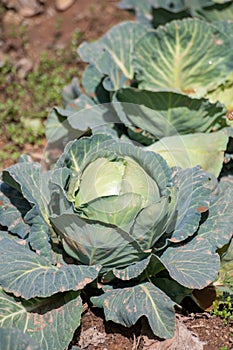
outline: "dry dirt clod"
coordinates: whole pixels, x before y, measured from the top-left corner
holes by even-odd
[[[55,6],[58,11],[63,11],[67,10],[70,6],[72,6],[75,1],[76,0],[56,0],[55,2]]]

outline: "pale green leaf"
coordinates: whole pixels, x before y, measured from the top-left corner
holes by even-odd
[[[153,31],[148,32],[139,40],[135,49],[134,59],[134,63],[136,74],[136,78],[139,83],[140,89],[157,90],[167,90],[189,94],[198,97],[203,97],[207,91],[213,89],[224,80],[229,71],[228,65],[231,60],[232,53],[227,36],[208,23],[195,19],[185,19],[181,21],[173,21],[165,26],[162,26]]]
[[[175,166],[183,168],[190,168],[199,165],[205,170],[213,174],[217,177],[222,169],[224,158],[224,153],[226,149],[228,141],[228,136],[224,129],[210,134],[202,133],[191,134],[180,136],[172,136],[163,138],[159,141],[146,148],[149,150],[160,154],[167,162],[170,167]]]

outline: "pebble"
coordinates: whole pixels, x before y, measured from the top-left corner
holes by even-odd
[[[72,6],[75,1],[76,0],[56,0],[55,2],[55,6],[57,10],[61,11],[65,11],[66,10],[71,6]]]
[[[16,66],[17,72],[19,77],[24,79],[31,70],[32,72],[33,66],[33,64],[31,60],[27,58],[22,58],[17,62]]]
[[[3,18],[3,27],[7,27],[9,25],[13,25],[17,26],[20,25],[23,20],[23,19],[22,15],[19,14],[12,10],[8,10],[10,11],[7,11]]]

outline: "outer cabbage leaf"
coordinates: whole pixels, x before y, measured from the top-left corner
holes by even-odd
[[[31,209],[30,205],[17,190],[13,189],[9,186],[0,181],[0,226],[7,227],[10,232],[19,236],[19,237],[24,239],[27,235],[29,231],[29,226],[24,222],[23,217],[27,211]]]
[[[221,181],[217,189],[217,193],[212,194],[208,217],[205,222],[203,222],[198,232],[198,235],[207,239],[211,244],[214,252],[216,249],[221,248],[225,245],[228,244],[233,235],[233,217],[232,213],[233,199],[233,183],[226,181]]]
[[[79,47],[78,52],[81,57],[84,61],[89,63],[96,68],[96,70],[102,74],[102,76],[107,76],[103,82],[103,84],[106,90],[116,90],[128,83],[129,80],[133,79],[134,75],[134,70],[132,64],[132,55],[134,52],[137,41],[143,34],[147,30],[143,26],[135,22],[124,22],[116,26],[115,26],[100,39],[96,42],[89,44],[85,42]]]
[[[206,96],[210,101],[214,103],[214,102],[219,101],[224,104],[229,112],[232,112],[233,110],[233,73],[230,73],[226,78],[226,80],[215,89],[211,91],[208,92]]]
[[[24,349],[31,350],[43,350],[41,346],[37,345],[34,341],[30,336],[25,334],[24,332],[17,328],[0,328],[0,348],[6,350],[26,350]]]
[[[225,119],[226,109],[219,103],[212,104],[207,99],[196,99],[183,95],[172,92],[155,92],[143,90],[139,90],[132,88],[121,89],[116,92],[116,100],[121,102],[113,104],[119,115],[125,125],[130,124],[140,129],[145,130],[159,139],[166,136],[170,136],[180,134],[186,134],[196,132],[207,132],[214,128],[218,128],[222,125],[226,124]],[[143,105],[148,108],[142,108]]]
[[[233,5],[231,1],[228,1],[224,3],[217,3],[216,1],[212,1],[214,2],[212,6],[205,7],[197,9],[196,8],[195,15],[206,20],[210,22],[226,20],[232,20],[233,18]]]
[[[98,297],[92,297],[91,300],[96,306],[105,308],[104,309],[106,320],[110,320],[128,327],[134,325],[139,318],[145,315],[148,319],[151,328],[154,334],[162,338],[170,338],[173,336],[175,325],[175,316],[174,307],[175,303],[164,293],[158,288],[151,283],[144,283],[133,287],[121,289],[113,289]]]
[[[171,237],[169,240],[171,242],[177,243],[185,240],[196,232],[199,226],[201,217],[201,212],[207,211],[209,207],[210,198],[210,194],[209,183],[208,175],[197,167],[196,168],[181,170],[177,171],[174,177],[174,183],[178,188],[176,202],[175,223],[172,222],[171,225],[170,230],[173,230]]]
[[[167,162],[171,166],[177,166],[185,169],[186,168],[193,167],[199,164],[204,170],[213,174],[217,177],[222,169],[224,158],[224,153],[227,147],[228,140],[227,129],[225,129],[210,134],[200,133],[178,136],[166,137],[146,148],[149,150],[160,154]]]
[[[182,285],[188,288],[193,289],[201,289],[205,287],[215,280],[219,270],[220,264],[220,259],[218,253],[212,253],[212,247],[206,239],[198,236],[192,240],[184,245],[178,246],[174,246],[168,247],[160,257],[161,261],[168,271],[171,277],[176,281]]]
[[[1,272],[0,283],[5,291],[13,293],[26,299],[37,297],[47,297],[59,292],[82,289],[89,283],[96,279],[98,275],[99,268],[95,267],[72,265],[65,264],[59,267],[49,264],[48,261],[31,251],[26,247],[6,238],[1,240],[1,244],[0,248],[1,254],[0,264],[2,273]]]
[[[120,269],[114,268],[112,272],[113,272],[114,276],[121,280],[126,281],[137,278],[140,276],[142,279],[142,274],[146,275],[146,277],[151,275],[154,276],[158,273],[164,269],[164,267],[156,255],[152,254],[145,259],[135,264],[130,265],[124,269]]]
[[[119,5],[120,8],[133,10],[136,14],[137,20],[147,24],[153,24],[154,27],[176,19],[193,16],[194,17],[199,17],[211,22],[221,20],[228,20],[233,18],[232,4],[229,0],[224,1],[211,0],[186,0],[188,1],[181,0],[177,1],[147,0],[142,1],[138,0],[122,0]]]
[[[219,277],[217,281],[215,283],[216,286],[221,286],[230,287],[231,291],[233,290],[233,240],[231,240],[231,242],[229,245],[227,250],[223,255],[221,259],[221,264],[219,273]]]
[[[196,97],[203,97],[207,91],[213,89],[221,83],[232,68],[231,65],[232,50],[229,46],[229,40],[224,34],[211,25],[203,21],[196,19],[185,19],[181,21],[174,21],[166,25],[158,28],[154,31],[148,32],[139,40],[135,49],[134,62],[136,76],[140,89],[157,90],[167,90],[189,94]]]
[[[70,101],[74,100],[79,97],[82,93],[82,91],[80,87],[78,79],[75,77],[74,77],[71,82],[71,83],[65,86],[62,90],[63,105],[65,106],[69,104]]]
[[[24,162],[22,163],[18,163],[8,168],[3,171],[3,181],[20,192],[21,192],[23,196],[28,202],[37,207],[46,222],[48,217],[48,211],[49,193],[47,190],[47,186],[49,173],[42,176],[42,168],[40,164],[35,162]]]
[[[50,298],[33,299],[26,301],[7,294],[0,289],[0,327],[6,328],[16,327],[23,331],[27,336],[31,336],[34,341],[35,342],[40,345],[43,350],[49,350],[54,349],[59,350],[63,350],[71,340],[74,332],[80,323],[80,321],[82,310],[82,302],[78,292],[70,292],[62,295],[58,294]]]

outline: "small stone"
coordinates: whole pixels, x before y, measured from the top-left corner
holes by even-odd
[[[14,11],[10,10],[8,11],[7,11],[3,18],[3,27],[8,27],[6,26],[12,25],[17,26],[21,24],[23,20],[23,17],[19,14]]]
[[[27,58],[23,58],[19,60],[16,65],[17,72],[19,77],[24,79],[31,70],[32,72],[33,66],[33,64],[31,60]]]
[[[55,5],[56,9],[59,11],[63,11],[67,10],[70,6],[72,6],[75,1],[76,0],[56,0]]]
[[[31,17],[41,13],[42,11],[43,13],[43,8],[42,6],[38,4],[36,0],[18,0],[18,4],[19,12],[23,17]]]

